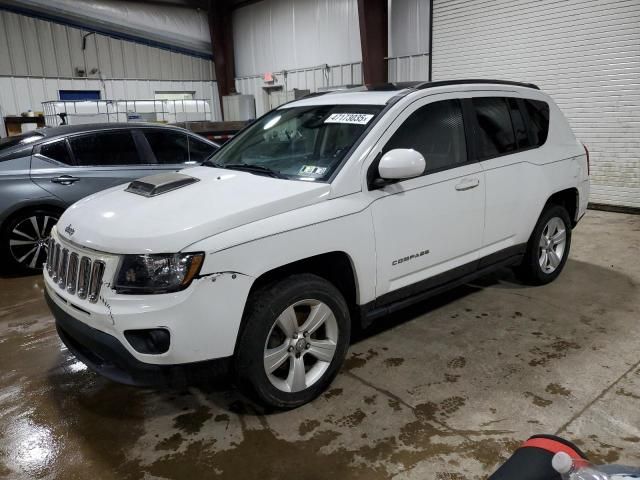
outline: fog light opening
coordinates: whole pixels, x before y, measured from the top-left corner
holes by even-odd
[[[128,330],[124,332],[124,334],[126,339],[137,352],[144,354],[161,354],[168,351],[170,344],[170,334],[167,329],[159,328],[154,329]]]

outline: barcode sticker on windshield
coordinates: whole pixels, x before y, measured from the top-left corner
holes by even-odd
[[[325,121],[325,123],[341,123],[354,124],[365,125],[373,118],[373,114],[353,113],[334,113],[329,116]]]
[[[299,172],[300,175],[304,175],[321,176],[325,174],[327,170],[327,167],[319,167],[311,165],[303,165]]]

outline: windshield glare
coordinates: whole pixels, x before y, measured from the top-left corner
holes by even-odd
[[[265,169],[286,178],[311,181],[326,181],[336,169],[352,146],[364,132],[368,125],[381,110],[383,106],[357,105],[318,105],[314,106],[287,108],[272,111],[257,121],[213,155],[206,164],[212,166],[250,170],[250,167],[255,167],[255,172]]]

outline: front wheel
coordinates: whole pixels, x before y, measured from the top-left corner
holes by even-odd
[[[571,222],[568,212],[563,206],[553,205],[545,210],[539,219],[528,243],[526,252],[522,263],[517,270],[521,278],[528,283],[535,285],[541,285],[551,282],[560,274],[568,258],[571,242]]]
[[[317,276],[309,274],[298,274],[274,283],[253,293],[248,300],[243,329],[238,342],[234,364],[237,383],[243,392],[263,404],[277,408],[294,408],[309,402],[324,391],[336,375],[344,360],[349,345],[350,331],[349,310],[342,294],[329,282]]]
[[[49,238],[52,227],[57,223],[60,215],[57,211],[43,208],[22,212],[9,219],[0,233],[0,250],[2,257],[6,259],[10,269],[15,272],[30,274],[39,272],[47,258]]]

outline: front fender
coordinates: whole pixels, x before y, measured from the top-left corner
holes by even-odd
[[[304,259],[330,252],[344,252],[350,257],[356,278],[356,297],[359,304],[373,300],[375,293],[376,264],[374,235],[370,212],[367,208],[334,218],[324,219],[316,217],[317,222],[297,227],[291,221],[279,226],[280,231],[273,231],[273,222],[279,221],[274,217],[229,231],[190,245],[186,250],[193,251],[206,251],[206,256],[202,271],[204,275],[219,272],[236,272],[256,278],[276,268]],[[285,230],[284,224],[288,224],[290,228]]]

